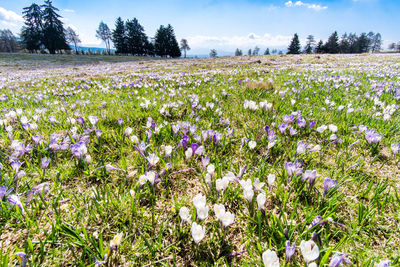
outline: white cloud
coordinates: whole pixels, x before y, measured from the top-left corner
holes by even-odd
[[[63,12],[71,13],[75,13],[75,10],[69,9],[63,9]]]
[[[256,46],[261,47],[278,47],[287,46],[290,42],[292,36],[277,35],[273,36],[273,35],[267,33],[262,36],[260,36],[254,33],[249,33],[248,35],[242,36],[227,36],[223,37],[209,36],[194,36],[187,38],[190,45],[193,49],[214,49],[233,50],[237,48],[243,49],[252,48]]]
[[[319,4],[314,4],[306,3],[301,1],[297,1],[294,3],[291,1],[287,1],[286,3],[285,1],[285,6],[288,7],[300,7],[302,6],[307,8],[312,9],[316,11],[324,10],[328,8],[327,6],[322,6]]]
[[[4,9],[6,8],[0,7],[0,23],[1,23],[8,26],[15,26],[22,23],[24,21],[22,17],[13,11],[9,10]]]

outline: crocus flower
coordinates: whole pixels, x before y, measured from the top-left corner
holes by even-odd
[[[220,219],[224,228],[225,228],[230,225],[234,222],[234,214],[233,214],[230,212],[225,212],[224,215]]]
[[[337,186],[338,182],[337,180],[333,180],[328,177],[326,179],[325,177],[324,184],[324,196],[326,196],[327,192],[332,188],[336,186]]]
[[[211,164],[207,166],[207,172],[208,174],[213,175],[213,174],[215,170],[215,166],[212,164]]]
[[[308,263],[309,263],[316,260],[319,256],[319,249],[315,242],[311,240],[307,241],[302,240],[300,244],[300,249],[304,258],[307,264]]]
[[[188,161],[192,156],[193,154],[193,151],[191,147],[189,147],[185,152],[185,156]]]
[[[20,265],[21,267],[25,267],[27,263],[27,257],[25,252],[19,252],[15,253],[15,257],[16,255],[18,259],[20,263]]]
[[[276,179],[276,176],[273,174],[269,174],[267,178],[268,186],[270,190],[271,188],[274,183]]]
[[[192,237],[197,245],[198,245],[200,241],[204,238],[205,234],[205,227],[197,224],[196,222],[193,222],[191,227],[191,231]]]
[[[48,193],[49,191],[49,183],[47,182],[43,182],[45,183],[42,183],[32,188],[33,193],[35,194],[39,194]]]
[[[278,267],[280,266],[279,259],[276,253],[277,252],[272,251],[268,249],[268,250],[263,253],[262,256],[263,262],[265,267]]]
[[[8,197],[8,202],[13,205],[16,206],[17,206],[21,209],[22,213],[24,213],[24,209],[20,200],[19,196],[14,194]]]
[[[257,201],[258,208],[261,212],[265,212],[265,206],[264,208],[266,201],[266,195],[263,193],[259,193],[261,194],[258,194],[256,199]]]
[[[286,259],[287,262],[290,262],[291,258],[294,254],[296,249],[296,245],[294,242],[292,246],[291,245],[289,239],[286,243],[285,247]]]
[[[210,161],[210,158],[208,156],[204,156],[203,158],[202,156],[201,162],[202,160],[203,171],[205,170]]]
[[[186,207],[181,207],[179,211],[180,219],[181,217],[182,223],[183,223],[190,220],[190,213],[188,208]]]
[[[49,167],[50,159],[47,159],[46,157],[43,157],[41,160],[41,167],[43,170],[47,169],[48,165]]]
[[[130,127],[127,127],[124,131],[125,136],[129,137],[133,131],[134,130]]]
[[[335,254],[332,258],[329,264],[329,267],[339,267],[343,262],[347,263],[351,263],[351,261],[346,258],[345,258],[343,254],[339,253],[340,254]]]
[[[117,119],[118,124],[120,127],[123,122],[123,120],[124,119],[121,118]]]
[[[400,149],[400,144],[398,143],[396,144],[391,144],[391,149],[393,153],[393,154],[395,157],[398,153]]]
[[[115,167],[110,164],[106,164],[105,168],[107,169],[105,170],[109,172],[110,171],[116,171],[121,170],[119,168]]]
[[[88,117],[90,124],[91,122],[92,126],[95,126],[98,122],[99,118],[96,116],[90,116]]]
[[[154,154],[149,154],[149,156],[147,158],[148,161],[150,166],[152,166],[156,165],[159,161],[159,157]]]
[[[285,167],[288,173],[289,178],[293,177],[292,176],[296,177],[302,173],[303,169],[304,168],[300,168],[297,163],[287,162],[285,163]]]
[[[297,149],[296,153],[299,154],[304,154],[306,152],[307,148],[307,143],[303,142],[304,141],[299,141],[297,144]]]
[[[196,207],[197,211],[197,217],[201,220],[203,220],[207,218],[208,217],[209,207],[205,205],[203,206]]]
[[[375,133],[367,133],[365,137],[368,143],[370,144],[374,143],[375,144],[379,142],[382,138],[383,136],[379,134]]]
[[[123,233],[118,233],[118,234],[114,236],[114,237],[110,242],[109,247],[110,251],[114,250],[118,250],[117,249],[121,242],[123,235]]]
[[[254,141],[249,141],[248,144],[250,150],[252,150],[256,147],[257,143]]]
[[[196,207],[196,209],[199,207],[205,206],[206,204],[206,197],[200,193],[198,194],[194,197],[192,201],[194,206]]]
[[[224,176],[222,179],[217,179],[216,182],[216,188],[218,192],[225,191],[229,184],[229,178],[228,178]]]
[[[390,265],[391,261],[389,260],[382,260],[378,263],[377,267],[390,267]]]
[[[217,218],[217,219],[221,220],[223,215],[225,214],[225,206],[222,204],[214,204],[214,209],[213,207],[215,215]]]

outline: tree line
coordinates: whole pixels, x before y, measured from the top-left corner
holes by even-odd
[[[358,35],[354,33],[344,34],[339,40],[337,30],[330,35],[328,39],[325,43],[321,40],[317,43],[313,35],[308,35],[306,39],[306,45],[302,51],[300,43],[299,38],[296,32],[292,39],[288,48],[287,54],[299,54],[303,52],[308,54],[313,53],[325,53],[332,54],[343,53],[341,54],[350,53],[356,53],[377,52],[381,50],[382,42],[382,38],[380,33],[376,33],[371,32],[367,33],[362,33]]]

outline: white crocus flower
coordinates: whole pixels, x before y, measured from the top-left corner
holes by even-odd
[[[221,216],[223,217],[219,219],[221,220],[223,226],[226,227],[230,225],[234,222],[234,214],[233,214],[230,212],[225,212],[223,216]]]
[[[215,204],[214,207],[214,212],[216,216],[219,220],[223,220],[221,219],[222,217],[225,213],[225,208],[223,204]]]
[[[313,240],[306,241],[302,240],[300,244],[300,249],[304,258],[307,263],[314,261],[317,259],[318,259],[320,253],[318,247]]]
[[[265,210],[264,206],[266,202],[266,195],[263,193],[261,193],[257,195],[257,202],[258,208],[260,211],[264,211]]]
[[[191,220],[190,219],[190,213],[188,208],[186,207],[181,207],[179,213],[180,217],[183,222]]]
[[[202,207],[206,205],[206,197],[200,193],[201,194],[198,194],[194,197],[192,201],[194,205],[196,208],[197,210],[200,207]]]
[[[207,167],[207,171],[211,176],[213,174],[215,170],[215,166],[213,164],[209,164]]]
[[[202,226],[197,224],[198,223],[194,222],[193,223],[191,227],[191,231],[192,237],[194,240],[197,245],[204,237],[205,235],[205,227]]]
[[[276,253],[277,252],[272,251],[268,249],[268,250],[263,253],[262,256],[263,262],[265,267],[278,267],[280,266],[279,259]]]
[[[189,147],[185,152],[186,159],[188,160],[192,157],[193,153],[193,152],[192,148]]]
[[[256,147],[257,143],[254,141],[249,141],[248,145],[250,150],[252,150]]]
[[[197,217],[201,220],[203,220],[207,218],[208,217],[209,207],[205,205],[204,206],[198,207],[197,208]]]
[[[276,176],[273,174],[269,174],[267,178],[268,186],[271,187],[272,187],[272,186],[274,183],[276,179]]]

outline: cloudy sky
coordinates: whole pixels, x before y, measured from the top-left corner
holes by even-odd
[[[268,48],[286,48],[294,33],[298,33],[302,43],[310,33],[318,39],[326,40],[331,33],[336,30],[341,35],[345,32],[352,32],[359,33],[372,31],[381,33],[385,46],[389,43],[400,41],[400,32],[397,27],[400,23],[400,0],[327,0],[323,1],[313,0],[296,1],[262,0],[198,0],[194,1],[172,0],[139,1],[135,0],[118,0],[114,1],[94,0],[54,0],[53,4],[60,9],[60,13],[66,26],[70,26],[78,32],[84,46],[104,47],[100,40],[96,39],[95,32],[101,20],[108,24],[110,28],[114,28],[115,19],[120,15],[124,20],[136,17],[143,26],[148,36],[154,36],[155,31],[161,24],[165,25],[169,23],[173,26],[178,39],[186,38],[192,49],[188,54],[196,54],[207,53],[212,48],[216,49],[221,52],[232,52],[237,48],[246,50],[258,46],[262,49]],[[22,13],[23,7],[31,5],[32,1],[18,0],[0,0],[0,29],[8,28],[17,34],[23,24]],[[35,3],[42,4],[42,0]]]

